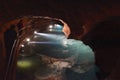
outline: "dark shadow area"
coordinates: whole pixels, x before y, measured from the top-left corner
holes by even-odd
[[[106,80],[118,80],[120,79],[119,75],[120,76],[119,72],[120,70],[118,67],[120,67],[119,62],[120,64],[120,59],[119,61],[120,55],[120,16],[116,16],[114,17],[114,16],[107,19],[106,20],[99,23],[95,24],[94,28],[85,35],[82,40],[86,43],[84,44],[86,44],[90,45],[95,52],[96,60],[96,64],[101,70],[98,74],[99,78],[100,76],[103,77],[108,77],[108,76],[110,77]]]
[[[12,48],[13,45],[16,38],[17,38],[17,34],[15,30],[15,25],[11,25],[10,27],[11,28],[7,30],[4,34],[4,39],[6,51],[6,56],[7,62],[8,62]]]

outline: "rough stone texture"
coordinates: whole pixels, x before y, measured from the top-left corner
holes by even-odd
[[[73,38],[80,39],[85,35],[90,31],[90,35],[89,39],[88,38],[89,37],[84,38],[84,40],[85,42],[87,38],[89,40],[92,36],[97,36],[99,33],[101,37],[102,36],[105,36],[106,40],[107,39],[104,33],[100,33],[102,32],[106,32],[107,28],[103,31],[103,29],[99,30],[99,27],[94,33],[94,29],[92,32],[90,30],[94,27],[93,25],[108,18],[112,16],[120,16],[120,10],[119,2],[110,0],[89,0],[79,0],[79,2],[76,0],[73,2],[69,0],[58,0],[60,1],[54,0],[29,0],[29,2],[24,0],[13,0],[9,1],[5,0],[1,0],[0,5],[0,24],[1,25],[9,21],[10,20],[15,18],[19,16],[29,15],[33,15],[48,16],[60,18],[67,22],[71,29],[71,37]],[[120,52],[119,49],[119,44],[115,43],[116,44],[115,46],[113,42],[113,45],[103,48],[105,46],[104,43],[100,49],[100,46],[96,46],[99,44],[92,45],[90,42],[90,45],[97,51],[96,54],[96,60],[97,60],[96,64],[98,64],[101,68],[104,71],[108,73],[113,69],[115,63],[119,65],[119,60],[116,59],[119,57],[118,54]],[[119,75],[119,67],[115,67],[116,70],[113,70],[108,80],[119,80],[120,78],[115,79],[113,76],[115,76]],[[118,39],[112,39],[115,37],[111,37],[111,35],[113,35],[115,34],[110,32],[108,34],[110,33],[110,40],[111,39],[119,42]],[[92,37],[94,39],[93,41],[97,41],[95,39],[97,39],[98,41],[98,38]],[[118,32],[115,36],[119,37]],[[1,31],[0,32],[0,38],[2,38],[1,33]],[[1,27],[0,25],[0,31],[1,29]],[[85,33],[84,31],[83,29],[85,29]],[[93,35],[96,34],[98,34],[97,35]],[[88,42],[85,43],[89,43],[89,41]],[[3,52],[5,52],[4,49]],[[100,37],[99,39],[101,39]],[[110,44],[109,42],[108,44]],[[113,56],[114,54],[114,58]],[[1,77],[0,79],[2,79]],[[4,29],[5,31],[5,28]],[[117,63],[116,61],[117,60]]]

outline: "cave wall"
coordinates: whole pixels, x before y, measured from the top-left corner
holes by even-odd
[[[101,32],[105,32],[108,30],[106,29],[102,29],[96,28],[94,31],[94,26],[95,28],[97,23],[98,23],[106,20],[113,16],[120,16],[120,10],[119,2],[110,0],[94,0],[90,1],[86,0],[73,1],[63,0],[55,1],[57,0],[29,0],[29,2],[24,0],[11,0],[9,1],[5,0],[1,0],[0,5],[0,45],[2,52],[5,53],[5,49],[2,49],[4,47],[3,40],[4,42],[3,35],[4,31],[6,31],[9,27],[9,26],[7,27],[3,26],[5,23],[15,19],[21,16],[32,15],[46,16],[55,17],[59,18],[65,21],[70,27],[72,32],[70,37],[73,38],[78,39],[82,39],[86,44],[91,45],[96,52],[96,57],[97,63],[96,63],[101,69],[107,73],[111,72],[113,73],[109,73],[113,76],[116,74],[116,71],[115,70],[111,71],[114,67],[114,63],[119,63],[115,61],[119,57],[117,53],[119,53],[119,44],[117,45],[111,45],[111,47],[106,47],[103,44],[102,47],[98,46],[98,43],[93,43],[95,44],[88,42],[91,41],[96,42],[96,40],[94,39],[100,39],[104,37],[107,37]],[[2,72],[3,68],[4,68],[4,64],[3,64],[2,59],[4,62],[5,54],[0,54],[1,58],[0,57],[0,62],[2,65],[0,69],[0,72]],[[119,30],[118,33],[114,33],[111,28],[112,33],[110,32],[108,32],[112,34],[108,36],[111,38],[109,39],[114,39],[115,41],[118,40],[113,37],[110,37],[110,36],[115,34],[115,35],[115,36],[119,37],[119,35],[116,35],[116,34],[119,34]],[[96,38],[94,37],[97,36],[99,35],[103,37]],[[113,57],[113,53],[116,53],[116,56]],[[4,73],[0,73],[0,75],[4,75],[2,74]],[[119,70],[117,67],[118,71],[120,71]],[[99,45],[101,43],[100,41]],[[106,56],[103,55],[107,54],[106,55]],[[103,49],[104,46],[105,48]],[[115,80],[114,78],[113,80]],[[110,57],[107,57],[108,56]],[[111,62],[110,60],[111,59]],[[117,73],[118,74],[118,72]]]

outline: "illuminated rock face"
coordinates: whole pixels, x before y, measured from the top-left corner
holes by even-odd
[[[33,20],[33,23],[32,21],[23,29],[23,33],[19,36],[20,43],[17,49],[19,56],[18,55],[17,68],[17,80],[59,80],[67,80],[67,76],[66,78],[65,75],[66,69],[69,69],[74,72],[81,74],[85,74],[90,70],[94,68],[94,61],[95,63],[94,57],[94,53],[91,48],[87,45],[85,45],[82,41],[71,39],[67,39],[70,33],[70,30],[66,23],[59,19],[55,19],[47,17],[42,18],[40,17],[34,17],[36,16],[29,18]],[[96,80],[95,75],[91,77],[89,77],[90,79],[88,80]]]

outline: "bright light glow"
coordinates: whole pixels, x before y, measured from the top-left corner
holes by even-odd
[[[38,33],[36,32],[38,31],[34,31],[34,34]]]
[[[22,47],[24,47],[23,43],[21,46]]]
[[[32,41],[28,43],[32,44],[58,44],[55,42],[43,42]]]
[[[49,25],[49,26],[48,30],[51,31],[62,31],[63,27],[62,25],[56,24],[52,24],[54,25]]]
[[[26,60],[21,60],[23,61],[18,61],[17,64],[18,67],[23,68],[27,68],[31,66],[32,64],[30,61]]]
[[[55,26],[59,26],[61,25],[55,24]]]
[[[50,30],[52,28],[54,27],[51,25],[49,25]]]
[[[47,33],[37,33],[36,35],[45,37],[50,39],[57,40],[65,39],[66,37],[62,34],[60,35]]]
[[[63,28],[62,25],[57,24],[53,25],[57,27],[57,28],[61,28],[62,29]]]
[[[30,38],[26,38],[26,41],[29,42],[30,40]]]
[[[56,36],[58,35],[46,33],[36,33],[37,35],[46,37],[52,39],[56,39]]]
[[[50,34],[44,33],[36,33],[37,35],[44,36],[48,36]]]

